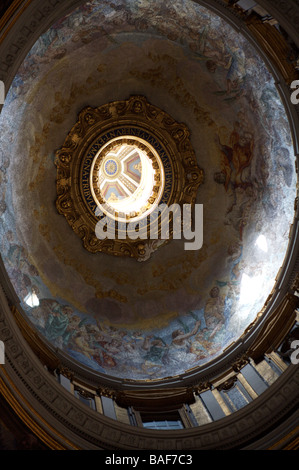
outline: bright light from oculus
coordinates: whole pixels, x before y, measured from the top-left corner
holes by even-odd
[[[264,235],[260,235],[257,239],[255,245],[256,246],[257,246],[263,251],[267,253],[268,251],[268,244],[265,236]]]
[[[24,300],[27,305],[32,308],[39,306],[40,303],[38,298],[34,290],[28,294],[25,298]]]
[[[240,305],[252,304],[252,301],[259,300],[264,291],[263,276],[259,275],[260,276],[251,277],[244,273],[241,280],[241,287],[239,301]]]
[[[110,193],[109,197],[106,201],[113,207],[116,212],[121,212],[125,213],[138,212],[146,203],[152,193],[154,182],[154,176],[155,172],[153,168],[150,160],[144,152],[132,146],[122,145],[116,154],[111,153],[108,158],[102,165],[99,173],[100,179],[102,179],[101,188],[102,192],[106,185],[112,186],[115,192]],[[133,157],[138,161],[140,165],[138,169],[136,163],[135,167],[141,176],[136,180],[132,179],[124,164],[128,160]],[[116,184],[113,187],[113,182],[118,184],[120,188],[119,192],[115,191]],[[106,178],[100,178],[104,174]]]
[[[164,184],[165,179],[163,165],[159,156],[150,144],[140,139],[130,138],[130,143],[120,143],[115,138],[115,146],[111,148],[102,161],[96,177],[97,187],[100,191],[103,202],[99,204],[99,208],[107,215],[120,221],[127,221],[128,218],[135,221],[140,220],[151,213],[157,206],[163,194]],[[149,155],[150,154],[155,156],[155,167]],[[139,148],[141,144],[148,149],[149,154],[144,150]],[[91,181],[92,191],[96,201],[97,198]]]

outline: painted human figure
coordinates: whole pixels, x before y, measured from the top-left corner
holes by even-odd
[[[193,336],[197,333],[200,326],[201,322],[199,319],[195,324],[194,329],[187,333],[182,332],[184,331],[180,329],[173,331],[172,336],[172,344],[176,346],[183,347],[187,346],[187,340]]]
[[[205,309],[205,318],[206,324],[209,329],[214,328],[218,324],[223,324],[225,320],[224,313],[225,302],[225,298],[220,295],[220,290],[218,286],[216,286],[211,289],[210,293],[210,297],[206,304]]]

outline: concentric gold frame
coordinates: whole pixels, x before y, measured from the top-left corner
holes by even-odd
[[[79,113],[78,120],[69,133],[62,147],[56,151],[55,162],[57,169],[57,196],[56,205],[58,212],[64,216],[75,233],[82,239],[83,245],[88,251],[94,253],[103,252],[117,256],[128,256],[141,261],[149,258],[152,252],[170,240],[130,239],[109,239],[101,240],[96,237],[95,227],[100,218],[95,215],[96,202],[92,195],[88,171],[102,147],[117,137],[122,136],[145,140],[155,147],[164,165],[165,184],[162,202],[168,206],[175,203],[180,205],[187,204],[194,206],[199,186],[204,182],[204,171],[198,167],[196,156],[190,141],[190,133],[185,124],[179,123],[166,113],[150,103],[142,96],[131,96],[128,100],[111,102],[97,108],[86,107]]]
[[[136,213],[126,214],[127,221],[129,222],[137,216],[141,216],[149,210],[151,206],[155,204],[159,199],[161,192],[164,188],[164,174],[163,167],[158,157],[157,153],[144,143],[140,139],[136,137],[133,139],[122,137],[114,139],[101,150],[95,158],[91,168],[91,183],[92,193],[96,202],[100,205],[103,204],[107,206],[107,212],[109,215],[109,203],[101,198],[101,192],[98,186],[98,172],[102,162],[105,158],[115,146],[115,144],[121,145],[126,144],[139,149],[145,153],[151,161],[155,172],[155,183],[153,187],[153,194],[148,200],[144,207],[140,208],[140,213]]]

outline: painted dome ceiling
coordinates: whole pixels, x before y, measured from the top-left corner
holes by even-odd
[[[292,222],[296,187],[294,155],[289,125],[272,76],[251,44],[222,19],[191,0],[114,0],[98,0],[86,3],[55,24],[40,37],[25,59],[10,88],[1,116],[0,149],[2,254],[4,263],[27,319],[47,342],[85,367],[113,377],[142,380],[163,378],[180,374],[211,361],[240,336],[257,317],[273,287],[287,249],[289,229]],[[196,202],[204,205],[203,247],[196,251],[185,251],[184,240],[173,240],[153,253],[145,262],[86,251],[79,239],[56,209],[56,184],[55,151],[60,148],[82,109],[87,106],[98,107],[115,100],[124,100],[138,94],[188,127],[199,167],[204,170],[205,180],[198,190]],[[122,167],[121,177],[135,181],[131,196],[143,180],[139,171],[142,155],[128,149],[131,158]],[[111,175],[118,171],[117,154],[102,167],[104,190],[107,200],[120,190],[120,185],[111,185]]]

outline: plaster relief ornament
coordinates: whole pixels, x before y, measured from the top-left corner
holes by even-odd
[[[204,172],[198,167],[195,154],[190,142],[190,132],[184,124],[177,122],[165,112],[149,103],[144,96],[131,96],[128,100],[111,102],[97,108],[86,107],[80,112],[77,122],[70,131],[63,145],[56,153],[55,163],[57,168],[57,197],[56,204],[58,212],[64,216],[75,233],[82,239],[84,247],[91,253],[103,252],[117,256],[128,256],[141,261],[147,260],[153,252],[173,238],[173,228],[170,222],[168,239],[161,239],[161,228],[163,216],[170,206],[194,208],[198,189],[204,179]],[[99,236],[100,229],[105,232],[107,236]]]

